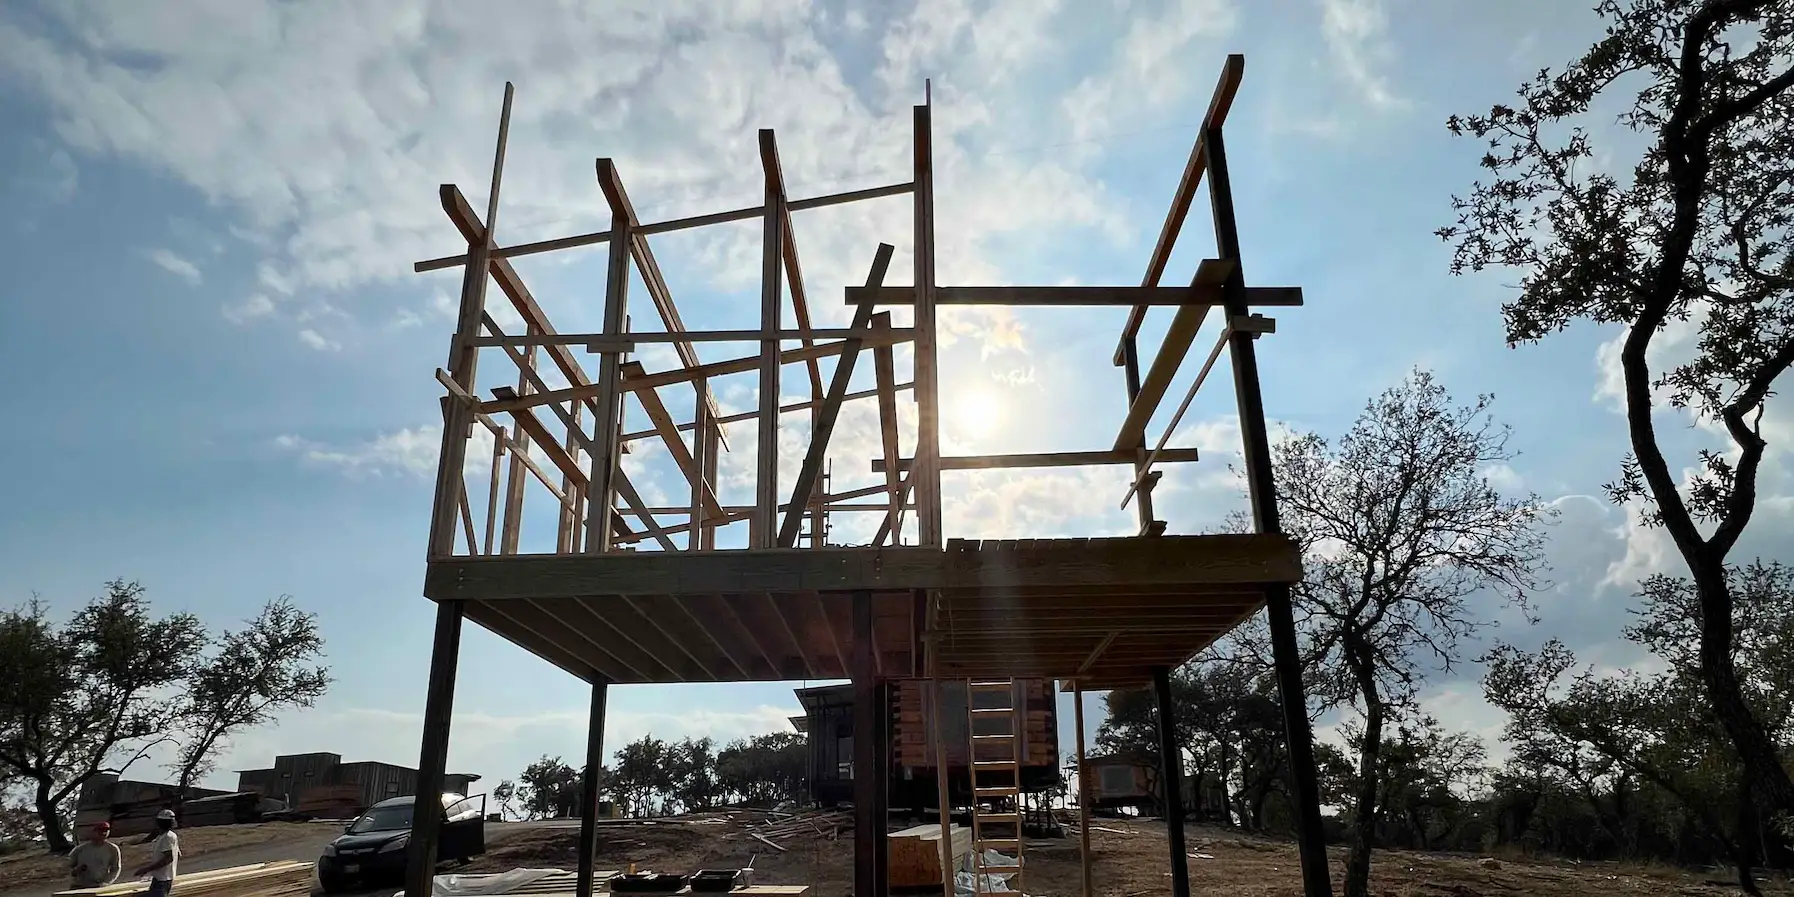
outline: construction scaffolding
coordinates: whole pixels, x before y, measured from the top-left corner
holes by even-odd
[[[453,184],[441,187],[441,206],[466,243],[465,253],[417,263],[417,271],[463,268],[457,325],[441,381],[444,420],[424,589],[438,611],[418,793],[440,790],[462,619],[472,621],[593,685],[588,769],[600,766],[605,695],[609,684],[848,678],[855,683],[857,733],[879,733],[890,680],[1053,678],[1081,691],[1155,685],[1168,708],[1168,672],[1267,605],[1297,769],[1310,752],[1288,591],[1303,575],[1298,547],[1279,532],[1254,344],[1275,323],[1254,309],[1301,305],[1299,288],[1245,285],[1221,129],[1243,73],[1243,56],[1229,60],[1139,287],[946,286],[936,283],[931,105],[915,106],[912,180],[801,200],[788,197],[773,131],[758,132],[764,199],[760,206],[657,222],[640,222],[613,160],[596,160],[596,183],[611,211],[608,230],[502,247],[495,237],[513,90],[507,85],[486,212],[481,218]],[[1113,364],[1123,368],[1128,411],[1111,444],[1088,451],[953,457],[940,455],[936,310],[949,305],[1128,308]],[[943,532],[941,474],[944,470],[1129,465],[1134,476],[1120,502],[1138,509],[1137,537],[955,541]],[[1196,461],[1196,451],[1166,443],[1225,348],[1233,369],[1256,532],[1248,534],[1168,535],[1151,502],[1163,463]],[[913,284],[886,286],[894,246],[872,246],[864,285],[844,288],[853,321],[845,328],[814,327],[791,216],[808,209],[908,196],[913,210]],[[687,330],[650,247],[650,236],[743,220],[761,222],[762,278],[758,329]],[[608,258],[600,332],[559,333],[510,263],[525,255],[602,245]],[[876,402],[880,453],[867,461],[882,483],[830,494],[827,454],[845,403]],[[855,779],[857,894],[884,894],[881,780]],[[1185,286],[1161,286],[1171,254],[1206,174],[1218,248]],[[618,462],[647,441],[663,447],[690,489],[688,503],[651,506]],[[726,423],[756,423],[752,504],[723,504],[717,479]],[[1163,433],[1149,445],[1148,428],[1212,309],[1221,322],[1211,350]],[[1305,877],[1311,895],[1329,891],[1312,774],[1296,777]],[[807,413],[809,441],[787,493],[778,481],[781,415]],[[419,805],[407,892],[427,894],[434,855],[432,808]],[[881,521],[871,545],[829,545],[829,513],[875,513]],[[1175,311],[1164,341],[1142,371],[1137,334],[1151,307]],[[628,295],[632,272],[647,289],[660,328],[632,330]],[[727,413],[717,399],[719,382],[754,378],[754,409]],[[556,520],[553,551],[520,551],[525,517]],[[515,384],[478,389],[479,360],[501,354],[517,370]],[[888,767],[889,738],[855,737],[856,768]],[[485,303],[494,282],[523,323],[522,333],[504,333]],[[780,405],[781,372],[802,365],[810,397]],[[1189,893],[1181,828],[1171,825],[1174,894]],[[678,364],[652,371],[630,354],[653,344],[671,345]],[[915,402],[914,455],[901,457],[899,401]],[[756,351],[722,360],[701,360],[698,345],[751,343]],[[488,470],[467,457],[475,430],[491,435]],[[896,345],[914,347],[911,381],[898,383]],[[593,892],[590,830],[578,884],[582,897]],[[718,534],[744,528],[746,549],[718,548]],[[869,352],[874,388],[851,389]],[[1166,756],[1176,757],[1171,714],[1162,712]],[[652,426],[625,432],[631,407]],[[908,308],[911,326],[894,325],[890,308]],[[1177,795],[1175,762],[1167,767],[1167,795]],[[913,513],[916,544],[899,544]]]

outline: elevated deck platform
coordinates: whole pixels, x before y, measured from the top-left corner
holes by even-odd
[[[949,542],[945,550],[916,547],[791,549],[591,555],[525,555],[460,557],[431,563],[424,593],[437,601],[463,601],[468,618],[588,682],[651,683],[848,678],[854,645],[850,602],[855,591],[873,594],[875,661],[883,677],[1032,677],[1083,680],[1090,689],[1146,684],[1154,667],[1177,666],[1262,606],[1266,585],[1298,581],[1301,561],[1294,543],[1280,535],[1198,535],[1188,536]]]

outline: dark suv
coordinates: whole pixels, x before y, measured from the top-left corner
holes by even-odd
[[[403,796],[385,800],[371,807],[346,827],[343,834],[326,846],[317,864],[319,883],[326,892],[345,890],[352,881],[387,880],[401,877],[406,866],[415,797]],[[444,793],[441,798],[445,813],[437,859],[465,861],[484,852],[484,795],[469,798],[459,794]]]

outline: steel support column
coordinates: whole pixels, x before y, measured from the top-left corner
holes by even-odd
[[[851,677],[854,700],[853,717],[854,877],[856,897],[874,897],[878,892],[877,842],[884,836],[876,814],[880,787],[878,737],[882,728],[877,721],[879,711],[877,700],[879,690],[875,675],[872,596],[869,591],[852,592],[853,650]]]
[[[1290,588],[1285,584],[1266,588],[1267,618],[1283,712],[1290,765],[1297,836],[1306,897],[1328,897],[1332,892],[1319,801],[1312,733],[1306,705]],[[1229,340],[1248,489],[1257,533],[1277,533],[1281,530],[1253,332],[1234,331]],[[1240,247],[1222,131],[1214,127],[1203,136],[1207,146],[1211,204],[1220,257],[1236,262],[1223,288],[1224,307],[1230,321],[1249,315],[1240,256]]]
[[[601,782],[602,761],[604,756],[603,741],[608,692],[608,683],[602,677],[593,676],[585,764],[582,777],[582,794],[576,888],[577,897],[591,897],[595,887],[594,877],[598,811]]]
[[[459,601],[438,602],[430,669],[424,711],[416,792],[405,879],[406,894],[431,895],[444,809],[440,800],[446,770],[450,725],[464,608]]]
[[[1156,698],[1161,770],[1170,856],[1173,897],[1190,897],[1190,886],[1183,825],[1184,810],[1182,798],[1182,756],[1176,729],[1176,715],[1170,688],[1169,668],[1159,667],[1153,671]]]

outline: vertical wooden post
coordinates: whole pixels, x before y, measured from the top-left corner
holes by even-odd
[[[943,877],[942,885],[943,897],[955,897],[955,873],[950,835],[952,803],[950,789],[950,772],[943,727],[944,681],[932,679],[931,714],[932,743],[936,770],[941,833],[940,842],[940,860]]]
[[[700,377],[693,381],[695,392],[694,426],[692,439],[694,476],[692,481],[691,495],[690,528],[688,532],[687,549],[693,551],[699,550],[703,547],[705,527],[705,513],[704,494],[710,481],[707,471],[709,463],[709,431],[713,424],[709,416],[707,398],[707,379]]]
[[[1184,810],[1182,798],[1182,756],[1176,729],[1176,714],[1170,691],[1169,667],[1157,667],[1153,672],[1157,706],[1161,770],[1170,856],[1173,897],[1190,897],[1190,886],[1184,832]]]
[[[611,550],[619,432],[622,414],[621,364],[623,352],[607,350],[601,354],[597,383],[599,391],[592,441],[597,450],[590,462],[589,488],[587,496],[585,553],[603,553]],[[612,207],[612,216],[602,333],[606,336],[619,336],[626,332],[627,299],[634,220],[611,159],[599,159],[596,164],[598,180]]]
[[[507,474],[506,492],[499,553],[509,555],[518,552],[526,472],[523,456],[513,453]],[[517,391],[520,396],[534,392],[533,380],[528,373],[535,368],[538,347],[530,344],[525,351],[525,362],[519,372]],[[519,422],[514,422],[512,428],[512,440],[518,448],[528,450],[531,438]],[[535,335],[539,332],[533,322],[526,328],[526,335]],[[564,509],[557,517],[564,516]]]
[[[1267,619],[1284,718],[1291,773],[1297,837],[1306,897],[1326,897],[1332,893],[1320,809],[1312,731],[1308,717],[1290,588],[1286,585],[1266,586]],[[1281,529],[1253,332],[1235,330],[1229,340],[1249,495],[1257,533],[1279,533]],[[1206,132],[1211,203],[1220,258],[1235,262],[1223,288],[1224,307],[1230,321],[1248,315],[1238,233],[1222,130],[1218,126]]]
[[[708,426],[705,435],[703,478],[708,483],[715,484],[718,480],[719,460],[722,438],[722,426],[714,416],[707,415]],[[702,550],[714,550],[717,525],[705,527],[703,537]]]
[[[853,647],[853,668],[851,676],[854,699],[853,719],[854,880],[856,897],[872,897],[877,893],[876,870],[876,840],[884,835],[875,817],[878,786],[878,760],[877,685],[873,660],[874,642],[872,594],[861,589],[852,593]]]
[[[506,82],[488,199],[487,214],[477,241],[470,240],[459,305],[456,330],[452,340],[446,371],[465,392],[473,393],[479,349],[471,341],[477,335],[483,313],[491,249],[494,244],[499,195],[514,89],[510,82]],[[472,408],[446,398],[442,400],[444,423],[427,556],[432,559],[453,556],[455,518],[465,503],[465,467],[467,440],[474,421]],[[445,201],[459,193],[453,185],[443,185],[441,191]],[[476,551],[471,531],[468,537],[470,555]]]
[[[406,894],[431,895],[444,809],[441,802],[449,744],[449,736],[464,606],[458,601],[438,602],[423,720],[415,803],[408,851],[405,884]]]
[[[910,477],[915,482],[920,545],[935,547],[942,545],[939,467],[939,404],[936,335],[931,109],[927,104],[914,108],[915,143],[914,162],[915,242],[914,249],[916,298],[914,305],[915,398],[918,404],[918,441]]]
[[[580,550],[581,512],[584,490],[575,484],[572,478],[563,473],[561,482],[563,494],[570,498],[559,513],[560,524],[557,534],[557,553],[575,553]],[[581,426],[584,403],[574,402],[568,421],[568,429],[563,441],[563,448],[577,464],[581,432],[577,432]]]
[[[598,811],[601,785],[601,770],[604,753],[603,745],[608,689],[608,683],[601,675],[593,675],[585,766],[583,775],[576,890],[577,897],[592,897],[596,885],[594,877]]]
[[[1137,336],[1129,335],[1123,339],[1122,347],[1126,392],[1130,408],[1140,392],[1140,379]],[[1136,505],[1140,535],[1147,535],[1155,529],[1155,517],[1152,498],[1153,480],[1143,481],[1136,492]],[[1146,441],[1143,435],[1136,446],[1139,452],[1135,466],[1135,479],[1139,479],[1144,468]]]
[[[877,762],[874,819],[875,848],[873,853],[874,867],[874,897],[887,897],[889,890],[889,842],[887,832],[889,817],[889,789],[892,760],[891,728],[890,723],[892,708],[891,681],[882,679],[876,686]]]
[[[765,177],[763,235],[763,257],[759,383],[755,509],[750,527],[751,548],[775,547],[778,529],[778,426],[781,365],[779,340],[772,336],[781,327],[785,217],[788,213],[774,135],[772,129],[761,129],[758,134]]]
[[[1084,711],[1084,703],[1080,680],[1073,680],[1074,722],[1076,729],[1076,782],[1079,805],[1081,883],[1082,887],[1082,897],[1092,897],[1093,893],[1090,840],[1090,812],[1091,792],[1085,766],[1086,757]]]

